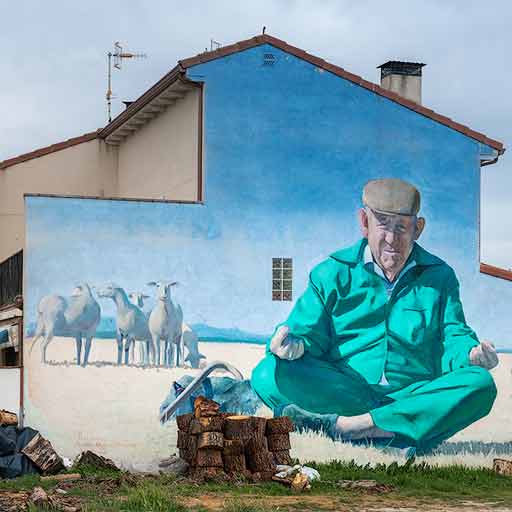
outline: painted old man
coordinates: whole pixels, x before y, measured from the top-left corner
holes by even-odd
[[[381,179],[368,182],[363,191],[363,204],[359,217],[363,238],[354,245],[336,252],[312,270],[306,291],[297,301],[287,320],[277,328],[267,347],[267,355],[253,371],[251,383],[258,396],[277,414],[292,416],[299,428],[320,429],[335,439],[388,439],[391,445],[428,450],[489,413],[496,396],[496,388],[489,370],[499,362],[492,344],[479,341],[474,331],[467,325],[459,295],[459,283],[451,267],[415,243],[425,227],[425,219],[418,216],[421,195],[413,185],[398,179]]]

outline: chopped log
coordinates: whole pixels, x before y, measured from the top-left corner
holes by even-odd
[[[177,434],[177,448],[181,449],[186,447],[186,446],[189,441],[190,436],[188,433],[181,430],[178,430]]]
[[[289,450],[285,450],[281,451],[276,451],[272,452],[273,458],[276,465],[291,465],[292,463],[292,459],[290,455]]]
[[[268,451],[267,441],[265,437],[252,437],[244,443],[245,450],[246,456],[251,456],[256,453]]]
[[[269,419],[268,419],[266,423],[266,434],[268,435],[289,433],[294,431],[294,426],[293,422],[290,417],[285,416]]]
[[[116,465],[112,460],[99,455],[89,450],[81,453],[74,463],[74,467],[78,467],[82,465],[92,466],[96,468],[106,469],[108,470],[119,471],[119,469]]]
[[[496,473],[507,476],[512,476],[512,460],[503,459],[497,458],[496,457],[493,461],[493,469]]]
[[[212,449],[217,449],[222,450],[224,445],[224,438],[222,433],[216,432],[204,432],[198,436],[198,441],[197,448],[198,450],[207,448]]]
[[[244,454],[244,443],[240,440],[232,440],[224,439],[223,456],[236,456]]]
[[[200,396],[195,399],[194,404],[194,414],[195,418],[216,416],[219,414],[220,404],[212,400],[206,398],[202,396]]]
[[[226,476],[222,467],[198,467],[192,472],[192,477],[198,480],[206,480],[217,479]]]
[[[63,460],[61,458],[55,451],[49,441],[43,438],[39,433],[20,451],[25,455],[44,473],[56,473],[64,468]]]
[[[195,418],[190,422],[188,432],[194,435],[200,434],[206,432],[222,432],[223,428],[224,418],[221,416],[213,416],[209,417],[205,417]]]
[[[176,417],[176,421],[177,423],[178,429],[184,431],[184,432],[188,432],[190,423],[194,417],[195,416],[191,413],[186,413],[188,414],[181,415]]]
[[[272,480],[274,475],[274,471],[259,471],[251,474],[251,478],[253,482],[258,483],[256,482],[266,481],[270,481]]]
[[[214,449],[202,449],[197,451],[196,460],[196,465],[199,467],[223,467],[222,452],[218,450]]]
[[[63,474],[45,476],[39,477],[43,481],[60,481],[58,482],[67,481],[73,481],[78,480],[82,477],[80,473],[65,473]]]
[[[250,456],[246,458],[247,465],[251,471],[256,472],[262,472],[273,471],[275,470],[275,466],[271,452],[265,451],[261,451]]]
[[[250,421],[251,425],[252,436],[256,438],[262,438],[265,436],[267,419],[266,418],[258,417],[251,417]]]
[[[274,434],[267,436],[268,445],[268,449],[273,452],[278,451],[289,450],[291,447],[289,435],[288,432],[284,434]]]
[[[224,470],[228,473],[244,473],[246,470],[246,461],[244,455],[237,455],[233,456],[223,456],[224,464]]]
[[[224,434],[227,439],[234,439],[245,440],[251,437],[251,424],[249,416],[230,416],[225,418],[224,423]]]
[[[197,437],[186,434],[187,436],[186,440],[183,444],[183,446],[179,448],[180,457],[187,461],[190,465],[194,463],[197,450]]]
[[[13,425],[15,426],[18,425],[18,418],[16,414],[12,412],[10,412],[6,410],[0,410],[0,425],[10,426]]]

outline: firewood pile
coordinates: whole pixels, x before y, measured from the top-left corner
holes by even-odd
[[[220,412],[220,404],[199,396],[194,403],[194,413],[177,416],[178,434],[177,446],[181,458],[189,463],[191,476],[202,479],[213,478],[224,475],[241,475],[257,481],[264,480],[271,480],[276,471],[276,464],[291,464],[289,435],[294,429],[293,423],[289,417],[280,417],[271,419]]]

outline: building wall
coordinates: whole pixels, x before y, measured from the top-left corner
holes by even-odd
[[[4,260],[24,247],[24,194],[54,194],[58,195],[111,196],[115,195],[116,179],[117,150],[97,140],[93,140],[75,146],[12,166],[0,172],[0,261]]]
[[[2,392],[0,395],[0,410],[2,409],[19,414],[20,406],[20,368],[14,368],[10,369],[4,368],[0,368],[0,388]]]
[[[355,243],[360,237],[356,216],[364,183],[369,179],[386,176],[403,178],[416,184],[422,195],[422,212],[428,223],[420,244],[452,265],[461,280],[462,296],[469,323],[504,348],[511,348],[512,330],[506,313],[512,297],[510,284],[480,277],[478,256],[479,146],[474,140],[268,45],[191,68],[189,78],[205,81],[205,203],[188,205],[156,202],[31,198],[27,201],[26,292],[25,398],[27,422],[42,431],[63,455],[71,456],[93,447],[127,467],[154,469],[176,441],[175,422],[159,425],[159,407],[173,397],[173,382],[199,374],[197,369],[146,365],[137,358],[129,365],[118,365],[115,337],[116,306],[105,294],[111,282],[127,291],[143,291],[151,296],[145,307],[150,310],[158,303],[149,282],[161,279],[180,283],[172,289],[172,299],[181,305],[185,321],[199,336],[199,350],[208,360],[226,360],[241,370],[246,380],[264,353],[264,344],[278,323],[283,322],[308,282],[308,272],[335,250]],[[47,364],[41,362],[41,346],[32,342],[38,302],[47,294],[69,295],[79,281],[94,283],[102,293],[92,293],[101,308],[102,322],[93,343],[90,364],[85,368],[77,367],[74,340],[60,335],[49,347]],[[498,386],[498,398],[489,416],[458,433],[452,441],[468,441],[467,447],[480,446],[475,442],[509,443],[511,355],[500,354],[500,365],[492,372]],[[272,301],[272,258],[293,258],[293,301]],[[324,459],[345,457],[344,448],[310,436],[294,438],[294,457]],[[492,464],[492,455],[475,454],[450,461]],[[378,454],[351,449],[348,456],[360,461],[377,460]],[[264,53],[275,53],[274,66],[263,63]],[[61,235],[51,244],[45,243],[53,232]]]
[[[198,150],[199,118],[201,95],[201,88],[187,93],[184,97],[123,141],[119,148],[118,197],[198,201]]]

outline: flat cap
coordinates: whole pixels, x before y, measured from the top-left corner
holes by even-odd
[[[393,214],[413,216],[417,215],[420,208],[420,193],[414,186],[409,183],[399,179],[393,178],[370,180],[364,187],[362,198],[363,204],[375,211],[386,214]]]

